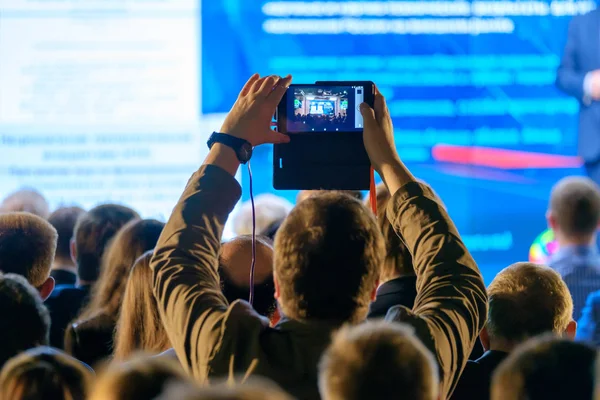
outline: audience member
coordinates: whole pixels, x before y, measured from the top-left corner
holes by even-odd
[[[49,216],[48,221],[56,230],[58,234],[55,259],[52,266],[51,275],[54,279],[57,286],[64,285],[74,286],[77,282],[77,266],[71,253],[71,243],[74,243],[73,238],[75,226],[78,219],[85,211],[79,207],[64,207],[56,210]]]
[[[83,214],[78,218],[74,232],[74,243],[72,247],[72,255],[77,265],[77,272],[79,281],[77,287],[63,286],[56,289],[51,297],[47,299],[46,304],[50,312],[52,322],[51,333],[51,346],[63,349],[66,327],[78,316],[82,309],[89,302],[92,286],[96,281],[100,272],[105,248],[120,228],[131,220],[139,217],[137,213],[131,209],[120,205],[106,204],[98,206]]]
[[[360,323],[366,318],[370,302],[374,297],[384,253],[384,241],[372,214],[361,202],[346,195],[331,193],[303,200],[289,214],[276,236],[274,266],[276,297],[284,316],[272,330],[244,301],[229,304],[221,292],[217,271],[220,243],[225,221],[240,197],[241,190],[234,176],[240,164],[235,151],[218,142],[213,146],[202,167],[192,176],[157,245],[151,265],[154,271],[154,291],[165,327],[183,367],[199,381],[205,382],[209,376],[222,376],[231,373],[254,373],[270,378],[301,399],[318,399],[317,364],[334,331],[346,323]],[[400,160],[395,150],[391,120],[382,95],[376,94],[375,111],[365,104],[361,106],[365,127],[365,146],[371,161],[394,196],[387,216],[413,256],[418,292],[413,312],[401,306],[393,307],[386,318],[393,321],[403,321],[413,326],[417,335],[434,354],[440,366],[440,397],[445,398],[452,392],[485,319],[487,298],[481,274],[445,210],[412,175]],[[252,145],[289,141],[288,137],[270,129],[271,118],[291,79],[259,78],[255,75],[247,83],[220,131],[247,141]]]
[[[252,237],[247,235],[237,237],[232,240],[222,244],[219,260],[219,269],[221,280],[221,288],[225,297],[230,304],[239,299],[248,301],[250,292],[250,271],[252,260]],[[276,310],[276,302],[274,297],[275,289],[273,279],[273,245],[270,240],[259,236],[256,241],[256,256],[254,280],[254,296],[253,307],[259,314],[270,318]]]
[[[0,375],[0,399],[21,400],[43,399],[54,400],[86,400],[89,387],[94,375],[91,369],[75,359],[58,350],[47,347],[38,347],[24,352],[7,362]]]
[[[143,400],[154,399],[163,393],[163,391],[171,385],[182,384],[189,381],[178,363],[174,360],[158,357],[138,357],[126,363],[112,363],[109,367],[99,378],[93,388],[90,400]]]
[[[594,399],[597,372],[596,367],[598,358],[596,349],[585,344],[548,336],[536,338],[521,346],[502,363],[493,377],[492,392],[492,400],[563,400],[567,399],[588,400]]]
[[[323,400],[359,400],[399,398],[401,392],[401,398],[415,400],[438,400],[439,382],[436,363],[430,351],[416,338],[410,328],[401,324],[393,324],[383,321],[362,324],[354,327],[345,327],[336,334],[330,346],[323,356],[319,368],[319,388]]]
[[[293,206],[288,200],[272,194],[266,193],[256,196],[254,203],[255,213],[255,229],[257,235],[264,235],[267,230],[274,224],[281,223],[289,213]],[[242,204],[240,209],[235,215],[233,221],[233,228],[236,235],[250,235],[253,231],[253,224],[252,205],[251,201],[247,201]]]
[[[596,230],[600,222],[600,189],[591,179],[584,177],[567,177],[558,182],[552,190],[547,217],[548,223],[551,228],[558,243],[560,249],[551,257],[550,266],[561,274],[569,289],[573,298],[574,306],[573,319],[578,320],[581,315],[581,311],[589,294],[600,289],[600,256],[596,243]]]
[[[298,194],[296,198],[296,204],[298,204],[304,200],[316,196],[332,192],[342,193],[347,195],[358,200],[363,200],[363,193],[358,190],[338,190],[334,191],[326,190],[301,190]]]
[[[47,221],[38,216],[25,212],[15,212],[6,214],[0,214],[0,271],[6,273],[14,273],[25,277],[31,285],[37,289],[44,300],[49,297],[55,286],[54,280],[50,275],[50,270],[54,261],[57,239],[57,232]]]
[[[148,354],[156,354],[161,353],[172,347],[162,323],[155,298],[152,291],[152,272],[149,265],[152,254],[151,250],[144,253],[135,263],[128,277],[119,317],[116,327],[114,342],[114,359],[118,361],[124,361],[128,359],[135,353],[142,352]]]
[[[0,205],[0,214],[4,213],[21,212],[27,212],[33,214],[47,220],[50,213],[50,209],[47,201],[42,194],[35,190],[29,188],[25,188],[16,191],[10,194],[4,199]]]
[[[576,338],[578,340],[590,343],[597,347],[600,347],[600,291],[597,291],[590,294],[582,311],[581,316],[578,322],[578,326]]]
[[[271,381],[253,377],[241,384],[223,383],[211,385],[210,387],[200,387],[190,384],[180,384],[171,386],[159,397],[155,400],[292,400],[292,397],[283,391]]]
[[[369,318],[385,317],[390,308],[397,305],[402,305],[412,310],[417,293],[416,286],[417,279],[412,262],[412,257],[386,216],[387,205],[391,196],[386,186],[382,183],[376,187],[377,211],[377,222],[385,240],[385,256],[380,275],[380,285],[377,290],[375,301],[370,304]]]
[[[452,399],[489,399],[491,378],[498,365],[520,344],[529,338],[548,332],[575,338],[576,324],[572,319],[573,303],[567,287],[557,272],[547,267],[529,263],[516,263],[504,269],[497,275],[488,288],[489,302],[489,310],[487,323],[480,336],[486,352],[479,360],[468,362]]]
[[[68,326],[65,335],[65,351],[87,364],[94,365],[109,356],[113,353],[113,336],[122,301],[127,279],[136,260],[145,252],[154,248],[163,228],[164,224],[155,220],[133,220],[126,224],[115,236],[107,250],[98,281],[93,290],[90,302],[83,310],[77,320]]]
[[[0,334],[0,370],[9,359],[23,351],[31,348],[48,344],[50,320],[47,310],[38,292],[21,276],[14,274],[6,274],[0,273],[0,319],[1,323]]]

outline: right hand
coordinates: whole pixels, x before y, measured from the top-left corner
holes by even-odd
[[[591,96],[593,100],[600,100],[600,70],[595,70],[591,72]]]
[[[383,176],[383,170],[387,167],[394,167],[401,163],[395,145],[393,127],[385,99],[375,87],[374,109],[364,102],[360,106],[360,111],[363,117],[364,129],[364,133],[363,138],[365,147],[372,165],[377,172]]]

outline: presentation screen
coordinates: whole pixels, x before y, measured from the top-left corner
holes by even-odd
[[[545,215],[550,187],[563,176],[582,173],[580,160],[576,156],[578,102],[560,93],[554,85],[571,18],[596,7],[593,1],[217,1],[202,1],[202,113],[222,113],[229,109],[241,85],[251,73],[293,75],[295,84],[340,80],[345,81],[372,80],[386,97],[394,125],[396,144],[402,159],[418,177],[431,184],[441,197],[473,254],[490,280],[496,270],[518,260],[527,260],[531,243],[546,228]],[[271,192],[271,148],[257,148],[252,162],[256,179],[254,183],[256,192]],[[294,200],[296,192],[277,193]]]

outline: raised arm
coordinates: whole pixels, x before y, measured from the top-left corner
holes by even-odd
[[[170,217],[157,244],[151,263],[154,275],[154,291],[161,316],[170,340],[184,368],[197,379],[202,380],[208,376],[209,363],[219,350],[235,341],[235,322],[231,321],[231,311],[221,291],[218,273],[218,257],[223,229],[228,216],[239,199],[241,190],[234,176],[240,164],[233,149],[218,143],[212,147],[202,166],[191,178]],[[221,132],[246,140],[253,145],[286,141],[288,137],[270,131],[270,120],[276,107],[292,77],[278,80],[274,77],[260,78],[256,74],[247,83],[225,121]]]
[[[374,111],[367,107],[363,109],[365,124],[365,145],[374,166],[379,172],[393,197],[388,206],[387,214],[395,230],[403,239],[412,256],[417,279],[417,298],[412,312],[402,307],[391,308],[386,318],[411,324],[422,341],[431,349],[440,364],[441,380],[441,399],[450,395],[466,362],[478,335],[486,320],[487,306],[487,296],[481,273],[462,241],[454,225],[443,206],[426,186],[418,183],[399,158],[395,150],[392,125],[383,97],[377,95]]]

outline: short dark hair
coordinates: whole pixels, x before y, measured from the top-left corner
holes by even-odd
[[[593,234],[596,230],[600,221],[600,189],[596,183],[587,177],[570,176],[562,179],[552,189],[550,200],[550,211],[561,231],[567,236],[574,237],[587,236]]]
[[[432,354],[415,336],[411,327],[401,324],[378,321],[343,327],[335,334],[331,344],[322,357],[319,367],[319,385],[321,396],[324,400],[341,400],[388,399],[396,397],[398,393],[402,393],[402,398],[418,400],[432,400],[438,398],[439,382],[437,366]]]
[[[76,252],[77,265],[79,278],[86,281],[97,281],[99,274],[103,256],[109,242],[119,230],[123,226],[128,222],[140,216],[132,209],[121,205],[109,204],[105,204],[96,207],[81,216],[77,222],[74,233]]]
[[[60,207],[49,215],[48,222],[56,229],[58,236],[56,251],[56,258],[63,260],[70,260],[70,242],[74,235],[74,231],[78,218],[86,211],[79,207]]]
[[[558,273],[549,267],[523,262],[511,265],[499,272],[488,287],[489,305],[487,328],[490,336],[500,338],[510,342],[517,343],[534,336],[548,332],[563,334],[571,320],[573,311],[573,302],[567,286]]]
[[[368,311],[372,293],[378,278],[385,251],[383,238],[372,214],[360,201],[339,193],[329,193],[306,199],[297,205],[287,217],[276,236],[274,266],[280,289],[279,302],[285,315],[291,318],[301,320],[312,319],[356,322],[364,319]]]
[[[25,277],[36,289],[42,286],[49,276],[51,267],[54,261],[57,239],[57,232],[47,221],[40,217],[26,212],[16,212],[5,214],[0,214],[0,271],[7,273],[14,273]]]
[[[48,344],[49,339],[50,319],[48,311],[36,289],[30,285],[24,277],[14,274],[0,274],[0,321],[2,321],[2,329],[0,329],[0,370],[6,361],[21,352],[34,347]]]
[[[494,374],[491,391],[493,400],[517,400],[521,399],[538,400],[593,399],[595,386],[597,352],[595,348],[583,343],[554,337],[550,335],[546,335],[532,339],[516,349],[498,368]]]
[[[235,238],[231,241],[223,244],[222,249],[230,243],[236,247],[236,251],[247,254],[248,263],[245,265],[229,265],[223,258],[221,253],[219,260],[219,268],[221,283],[221,288],[225,297],[230,303],[239,299],[248,301],[250,290],[249,282],[244,282],[241,285],[233,279],[230,275],[233,269],[242,269],[247,275],[249,280],[251,261],[252,235],[243,235]],[[273,252],[273,243],[269,238],[262,236],[256,236],[256,246],[257,262],[256,264],[257,272],[260,266],[264,271],[265,267],[270,267],[270,274],[266,274],[262,271],[262,280],[255,280],[253,308],[260,314],[269,318],[276,308],[276,301],[274,297],[275,289],[272,270],[272,263],[268,266],[263,265],[259,266],[260,261],[264,261],[260,255],[269,257],[272,262]]]

